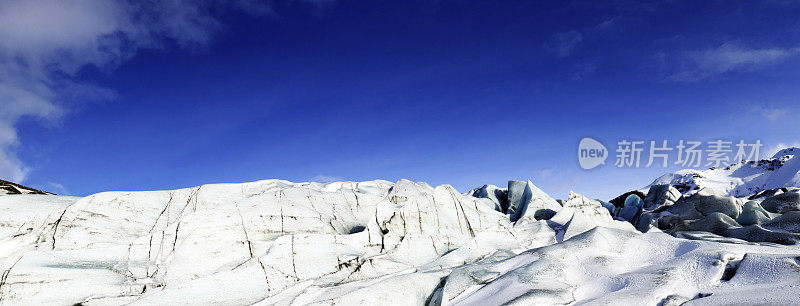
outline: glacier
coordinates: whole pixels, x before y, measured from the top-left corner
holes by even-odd
[[[766,159],[737,161],[723,168],[712,168],[703,170],[691,169],[685,169],[663,175],[641,190],[645,191],[653,186],[666,185],[671,185],[684,194],[695,193],[705,188],[712,190],[718,195],[739,197],[756,193],[767,190],[785,187],[800,187],[800,148],[793,147],[780,150],[771,157]]]
[[[784,187],[737,198],[707,189],[684,195],[672,185],[654,185],[640,194],[630,193],[621,207],[571,192],[566,200],[556,200],[528,181],[510,181],[507,188],[487,185],[463,194],[448,185],[436,186],[404,180],[394,183],[386,181],[315,183],[295,183],[279,179],[239,184],[214,184],[168,191],[106,192],[83,197],[30,194],[0,195],[0,305],[164,305],[187,304],[241,305],[287,305],[382,304],[393,305],[617,304],[677,305],[682,304],[800,304],[800,247],[797,243],[800,215],[794,193],[800,189]]]

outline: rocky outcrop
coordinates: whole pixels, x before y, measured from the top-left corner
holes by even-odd
[[[25,194],[33,194],[54,195],[51,193],[35,189],[18,184],[4,180],[0,180],[0,195]]]

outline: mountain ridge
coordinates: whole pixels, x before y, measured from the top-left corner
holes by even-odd
[[[53,195],[57,195],[54,193],[39,190],[12,182],[0,179],[0,195],[21,194],[30,194]]]
[[[757,193],[766,190],[784,187],[800,187],[800,148],[787,148],[777,152],[770,158],[753,161],[741,161],[722,168],[711,168],[703,170],[691,169],[685,169],[670,173],[664,174],[642,189],[643,192],[655,185],[671,185],[682,193],[687,195],[695,193],[704,188],[712,189],[717,195],[741,197]]]

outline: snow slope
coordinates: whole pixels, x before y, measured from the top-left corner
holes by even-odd
[[[649,224],[647,234],[636,230],[631,222],[614,219],[613,207],[572,192],[563,206],[528,181],[509,181],[509,189],[485,185],[484,192],[461,194],[448,185],[433,187],[424,183],[407,181],[336,182],[325,184],[270,180],[241,184],[218,184],[168,191],[130,192],[107,192],[80,198],[45,195],[12,195],[0,197],[0,305],[36,304],[53,305],[173,305],[177,304],[224,305],[345,305],[578,304],[651,304],[676,305],[681,302],[798,304],[800,246],[756,243],[703,232],[664,233]],[[788,229],[799,224],[790,206],[775,206],[788,209],[781,224]],[[663,207],[687,207],[687,216],[701,204],[665,201]]]
[[[756,193],[760,191],[782,187],[800,187],[800,148],[787,148],[776,153],[772,158],[756,161],[742,161],[723,168],[713,168],[705,170],[686,169],[663,175],[649,185],[645,189],[651,186],[668,184],[675,187],[684,194],[693,193],[703,188],[710,188],[718,195],[739,197]]]

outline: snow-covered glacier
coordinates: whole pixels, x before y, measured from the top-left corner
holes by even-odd
[[[753,199],[722,196],[706,191],[684,196],[669,184],[651,188],[642,196],[631,194],[619,205],[592,199],[573,192],[566,200],[555,200],[529,181],[510,181],[507,188],[487,185],[464,194],[447,185],[433,187],[424,183],[404,180],[394,183],[385,181],[316,183],[294,183],[277,179],[240,184],[216,184],[169,191],[105,192],[82,198],[50,195],[7,195],[0,198],[0,305],[177,305],[341,305],[642,304],[646,305],[713,304],[800,304],[800,248],[794,239],[800,229],[800,208],[791,197],[775,199],[796,189],[772,190],[752,195]]]
[[[702,170],[692,169],[685,169],[672,173],[666,174],[658,178],[648,186],[669,184],[675,187],[680,191],[687,194],[694,193],[704,188],[709,188],[719,195],[743,196],[766,190],[784,187],[800,187],[800,148],[787,148],[778,151],[771,157],[766,159],[737,161],[732,164],[722,168],[714,168]]]

